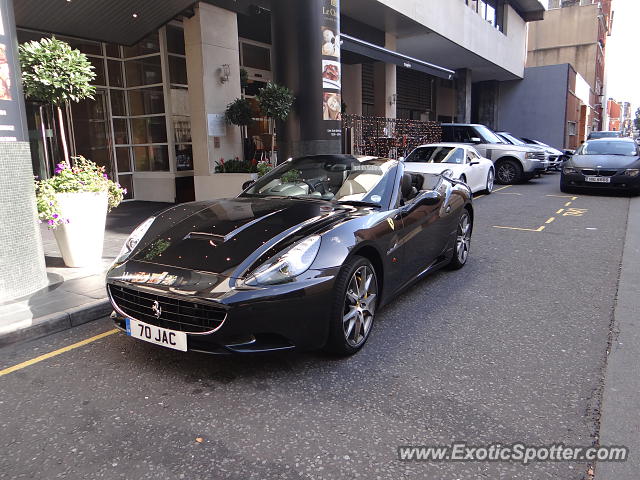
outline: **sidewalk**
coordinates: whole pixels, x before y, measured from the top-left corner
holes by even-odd
[[[77,269],[65,267],[52,232],[41,224],[41,229],[49,286],[27,297],[5,304],[0,304],[0,346],[35,338],[66,329],[108,315],[111,311],[104,286],[104,274],[119,252],[124,242],[132,230],[146,218],[171,205],[164,203],[132,201],[124,203],[110,213],[107,219],[102,264],[90,269]]]
[[[638,372],[640,353],[640,319],[638,295],[640,283],[640,196],[631,199],[616,305],[614,315],[611,350],[607,362],[601,415],[599,444],[609,446],[626,446],[629,450],[629,458],[624,462],[600,462],[596,464],[595,480],[614,480],[637,479],[640,471],[640,418],[637,414],[640,410],[640,379]]]

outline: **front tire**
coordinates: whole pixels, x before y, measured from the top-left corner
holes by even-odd
[[[361,349],[366,342],[372,329],[376,309],[378,301],[378,284],[376,272],[370,261],[363,257],[353,256],[342,268],[336,280],[334,291],[334,298],[329,321],[329,336],[324,350],[342,356],[352,355]]]
[[[469,255],[472,227],[472,220],[469,212],[466,208],[461,215],[458,223],[458,227],[456,233],[456,239],[453,256],[449,264],[449,268],[456,270],[462,268],[466,263]]]
[[[495,178],[495,174],[493,168],[490,168],[488,173],[487,176],[485,192],[487,195],[492,193],[494,186]]]
[[[521,182],[523,178],[523,171],[521,165],[517,162],[513,160],[501,160],[496,167],[496,179],[497,183],[506,185],[507,184],[513,184]]]

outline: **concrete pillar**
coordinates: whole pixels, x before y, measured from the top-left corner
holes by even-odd
[[[3,126],[0,144],[0,232],[0,304],[32,293],[46,286],[47,280],[42,243],[37,219],[33,181],[33,172],[27,133],[24,100],[20,84],[20,72],[17,51],[17,41],[12,0],[0,0],[0,24],[5,27],[0,32],[0,40],[7,67],[4,71],[3,80],[3,89],[0,93],[0,122]]]
[[[473,108],[472,121],[475,123],[480,123],[487,126],[492,129],[498,129],[499,121],[498,115],[499,109],[499,82],[494,80],[479,82],[473,85]]]
[[[460,69],[455,71],[456,107],[456,122],[461,123],[471,123],[471,105],[472,85],[471,81],[472,77],[471,70],[467,69]]]
[[[239,127],[221,124],[219,115],[223,115],[227,105],[241,96],[237,22],[236,13],[202,2],[196,6],[194,17],[184,20],[186,58],[189,83],[189,102],[191,113],[191,129],[193,144],[195,196],[199,200],[220,197],[215,193],[221,179],[216,177],[215,170],[216,162],[223,158],[227,160],[237,156],[242,158],[242,141]],[[228,82],[222,80],[223,65],[229,65],[230,73]],[[211,114],[213,126],[221,127],[221,132],[210,132],[208,127]],[[208,133],[216,133],[215,137]]]
[[[336,66],[340,61],[340,48],[338,43],[340,7],[339,0],[272,0],[272,34],[274,47],[275,73],[274,77],[276,82],[285,86],[292,90],[296,98],[294,110],[283,124],[278,126],[278,159],[282,160],[290,156],[313,154],[340,153],[342,149],[341,140],[341,122],[339,110],[341,101],[341,91],[339,83],[333,82],[324,84],[322,75],[323,69],[330,65]],[[328,109],[329,104],[335,108]]]
[[[346,104],[347,114],[354,115],[362,115],[362,64],[342,64],[342,101]]]
[[[396,64],[388,64],[377,61],[374,65],[374,109],[376,116],[388,118],[396,118],[396,95],[397,91],[396,68]],[[396,37],[385,32],[385,48],[392,50],[396,50]]]

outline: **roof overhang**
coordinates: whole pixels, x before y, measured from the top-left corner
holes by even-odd
[[[543,20],[546,9],[542,3],[538,0],[509,0],[509,2],[514,9],[526,22]]]
[[[397,65],[409,69],[420,71],[435,76],[449,80],[453,78],[456,73],[452,70],[438,66],[385,48],[350,36],[343,33],[340,36],[342,44],[341,48],[350,52],[367,57],[374,60]]]
[[[94,40],[127,45],[134,44],[175,17],[190,9],[197,2],[193,0],[56,0],[20,0],[14,2],[16,25],[19,27]]]

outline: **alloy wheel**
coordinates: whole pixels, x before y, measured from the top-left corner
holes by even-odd
[[[497,174],[498,178],[502,183],[507,184],[513,183],[513,182],[517,175],[516,167],[512,163],[508,162],[504,162],[498,167]]]
[[[495,177],[494,172],[492,169],[490,169],[487,177],[486,190],[490,194],[493,190]]]
[[[455,253],[460,264],[464,264],[467,260],[470,248],[471,234],[471,226],[469,216],[465,211],[460,218],[457,231],[456,244],[456,251]]]
[[[356,269],[349,281],[345,297],[343,316],[343,331],[345,339],[350,346],[356,348],[360,346],[365,341],[369,334],[373,321],[377,298],[377,281],[375,273],[368,265],[363,265]]]

